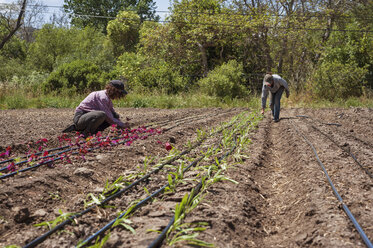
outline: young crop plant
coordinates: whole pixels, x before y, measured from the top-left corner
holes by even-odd
[[[152,164],[154,160],[155,159],[150,156],[146,156],[143,163],[143,167],[141,168],[140,166],[136,167],[139,168],[141,171],[142,169],[142,171],[141,175],[145,175],[148,171],[150,164]]]
[[[245,159],[249,157],[243,153],[242,151],[245,150],[248,145],[252,143],[252,142],[249,136],[251,132],[257,128],[258,124],[262,119],[263,117],[258,113],[260,112],[253,112],[244,120],[247,124],[243,125],[240,131],[240,135],[237,138],[237,145],[234,155],[233,153],[233,158],[237,161],[242,161],[242,159]]]
[[[180,183],[185,183],[184,178],[184,173],[185,163],[182,161],[179,165],[176,172],[170,172],[167,176],[169,186],[166,187],[164,193],[167,194],[174,193],[177,185]]]
[[[190,193],[185,194],[180,203],[175,205],[175,209],[174,222],[172,226],[168,231],[167,236],[167,242],[170,246],[183,241],[190,245],[204,244],[211,248],[211,244],[202,241],[195,238],[199,235],[195,232],[197,232],[205,230],[205,228],[197,227],[185,229],[188,224],[182,223],[182,222],[186,215],[196,207],[202,199],[201,194],[196,192],[194,187]],[[173,231],[177,233],[170,239],[170,235]]]
[[[52,229],[59,224],[70,218],[70,216],[72,216],[76,214],[77,213],[63,213],[62,210],[59,209],[60,216],[59,216],[54,220],[40,223],[33,225],[37,227],[40,226],[46,226],[50,229]]]
[[[222,168],[213,175],[211,177],[207,175],[202,177],[201,179],[199,192],[196,195],[196,188],[193,188],[190,194],[185,194],[181,202],[175,206],[174,222],[171,228],[168,232],[167,237],[168,235],[167,242],[169,246],[175,245],[176,243],[183,242],[187,243],[188,245],[192,245],[206,247],[214,247],[214,245],[210,243],[200,240],[196,238],[200,232],[206,230],[204,226],[208,226],[208,223],[203,222],[191,223],[182,223],[183,219],[185,219],[186,215],[198,206],[203,200],[207,194],[207,189],[213,184],[224,180],[229,181],[233,183],[238,184],[239,183],[222,175],[221,176]],[[171,238],[170,235],[172,232],[176,232]],[[193,227],[190,225],[196,225]]]
[[[114,183],[109,184],[107,179],[103,190],[97,197],[92,193],[89,193],[86,198],[91,200],[89,201],[85,200],[84,203],[85,208],[86,208],[94,204],[99,205],[100,205],[102,201],[106,199],[108,197],[115,194],[117,192],[129,184],[125,181],[124,180],[123,176],[120,176],[120,177],[113,182]],[[103,207],[107,207],[109,206],[105,206]]]
[[[197,134],[197,142],[204,139],[208,136],[207,132],[206,132],[203,130],[198,129],[196,130]]]
[[[213,164],[206,166],[207,170],[204,176],[201,177],[201,181],[196,187],[192,189],[190,195],[186,194],[183,198],[181,202],[175,206],[175,210],[174,221],[172,227],[168,230],[167,235],[167,242],[170,246],[183,241],[190,245],[196,245],[210,247],[214,245],[197,239],[198,233],[199,231],[203,231],[205,229],[199,227],[193,228],[183,228],[183,224],[182,222],[186,215],[190,212],[204,199],[207,194],[207,189],[215,183],[222,181],[228,181],[237,184],[239,183],[224,176],[223,173],[228,167],[226,162],[223,158],[227,155],[223,155],[220,159],[216,158]],[[228,156],[232,152],[235,147],[232,147],[230,152],[227,153]],[[171,232],[176,232],[171,239],[170,235]],[[236,146],[236,137],[234,140]]]
[[[189,245],[199,247],[213,247],[215,246],[211,243],[210,243],[197,239],[197,236],[200,234],[197,232],[201,232],[206,230],[205,226],[209,226],[210,225],[206,222],[196,222],[192,223],[184,223],[175,228],[176,233],[173,236],[171,240],[169,240],[168,245],[171,246],[175,245],[178,243],[183,242],[188,244]]]
[[[110,227],[111,231],[114,227],[118,226],[122,226],[125,229],[129,231],[133,234],[137,232],[131,227],[132,221],[128,220],[128,218],[132,213],[136,207],[140,200],[135,200],[130,203],[130,207],[126,210],[118,212],[118,216],[115,221]],[[98,236],[93,245],[88,247],[100,248],[104,246],[111,235],[110,230],[103,238],[100,237],[102,236]],[[87,241],[79,241],[76,247],[80,248],[87,245]]]

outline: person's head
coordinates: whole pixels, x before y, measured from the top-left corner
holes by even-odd
[[[264,78],[264,82],[265,82],[271,85],[272,88],[274,81],[273,77],[271,73],[267,73]]]
[[[124,88],[124,82],[121,80],[112,80],[105,86],[106,92],[110,99],[118,99],[124,97],[128,94],[126,90]]]

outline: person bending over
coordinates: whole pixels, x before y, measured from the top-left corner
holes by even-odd
[[[62,131],[64,132],[79,131],[86,137],[90,135],[96,134],[98,131],[102,131],[111,125],[116,124],[118,128],[129,128],[129,124],[125,123],[120,120],[120,116],[114,111],[112,100],[122,98],[128,94],[124,88],[124,83],[119,80],[111,80],[106,86],[104,90],[92,92],[82,101],[76,109],[73,121],[74,124]]]
[[[262,109],[261,113],[264,114],[264,111],[266,107],[266,102],[268,94],[270,95],[270,106],[272,113],[273,119],[276,123],[277,122],[279,121],[280,111],[280,103],[281,97],[284,91],[286,92],[286,96],[288,99],[289,95],[289,90],[287,82],[282,78],[279,75],[275,74],[267,73],[264,78],[263,83],[261,99],[262,103],[261,104]]]

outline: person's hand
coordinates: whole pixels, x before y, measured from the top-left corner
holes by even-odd
[[[286,97],[289,98],[289,91],[286,91]]]

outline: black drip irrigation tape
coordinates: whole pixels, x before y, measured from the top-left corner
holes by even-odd
[[[72,144],[71,146],[69,145],[59,147],[50,149],[45,151],[32,154],[32,155],[36,155],[36,156],[41,154],[44,152],[51,152],[59,150],[64,150],[57,153],[49,154],[45,156],[39,157],[35,161],[45,159],[57,156],[67,152],[79,149],[81,148],[78,146],[78,144]],[[29,162],[28,160],[24,160],[14,164],[14,166],[16,166],[24,164]],[[123,138],[121,137],[115,137],[110,140],[112,141],[119,140]],[[6,170],[7,168],[7,166],[0,169],[0,172]],[[86,143],[86,141],[81,141],[83,142],[79,142],[79,144],[80,145],[82,145]],[[7,160],[6,161],[9,162],[14,161],[14,158],[11,159]],[[100,142],[96,142],[92,145],[96,145],[101,143]],[[27,156],[23,156],[22,158],[27,158]],[[1,163],[5,163],[5,161],[1,161],[3,162]]]
[[[117,221],[117,220],[122,218],[127,215],[134,212],[134,211],[138,209],[153,198],[157,196],[162,193],[165,189],[165,188],[169,186],[169,182],[162,187],[143,200],[138,203],[132,208],[131,207],[130,212],[127,211],[123,213],[119,216],[111,221],[98,231],[94,234],[89,237],[80,244],[79,247],[83,247],[89,244],[98,237],[100,236],[113,226],[112,225]],[[206,155],[202,155],[201,157],[195,160],[185,168],[184,167],[183,174],[187,171],[192,167],[198,164],[205,156]],[[221,157],[219,160],[220,161],[230,154],[236,147],[235,145],[231,150]]]
[[[116,221],[133,212],[141,207],[146,203],[163,192],[169,185],[169,182],[162,187],[154,192],[149,196],[138,203],[128,212],[129,211],[126,211],[116,218],[111,221],[98,231],[89,237],[81,243],[80,247],[86,246],[98,237],[107,231]],[[185,168],[184,168],[183,172],[185,172],[188,170],[192,167],[198,164],[205,156],[206,155],[202,155],[201,157],[195,160]]]
[[[298,115],[295,117],[299,117],[308,118],[314,121],[324,125],[330,125],[328,126],[334,125],[338,127],[343,125],[336,123],[324,123],[317,119],[315,119],[311,117],[303,115]],[[370,142],[363,140],[355,136],[346,134],[346,132],[342,130],[338,130],[341,132],[344,133],[345,136],[347,136],[351,137],[367,146],[368,146],[372,148],[373,146]],[[337,130],[339,129],[335,129]]]
[[[168,231],[172,226],[174,224],[175,218],[175,214],[170,220],[168,224],[163,230],[159,236],[147,247],[150,248],[156,248],[161,247],[162,244],[167,235]],[[193,191],[192,189],[193,195],[188,196],[192,198],[197,194],[198,194],[202,186],[202,179],[195,187]],[[218,160],[219,163],[228,156],[236,149],[236,144],[233,148],[221,157]],[[219,164],[218,163],[214,163],[217,164]]]
[[[191,149],[188,149],[182,152],[177,156],[163,163],[157,168],[134,182],[123,189],[112,195],[103,200],[99,205],[103,205],[109,201],[123,194],[132,188],[136,186],[147,179],[153,174],[157,173],[166,165],[174,161],[180,157],[186,154],[191,150],[195,148],[195,147]],[[57,231],[61,229],[66,225],[70,223],[75,219],[79,217],[84,215],[94,209],[97,205],[95,204],[82,211],[81,212],[71,216],[66,220],[61,223],[52,229],[41,236],[37,238],[31,242],[27,244],[24,248],[29,248],[34,247],[39,244],[41,243],[48,237]]]
[[[58,150],[62,150],[67,148],[71,148],[70,144],[65,146],[57,147],[58,148],[53,148],[46,150],[42,152],[38,152],[31,155],[35,155],[37,156],[43,153],[44,152],[53,152]],[[47,158],[53,156],[58,155],[64,152],[63,150],[61,153],[51,154],[47,156],[43,156],[36,159],[40,160],[39,159]],[[15,160],[15,158],[11,158],[11,159],[1,161],[0,164],[3,164],[7,162],[11,162]],[[17,163],[15,165],[23,164],[28,162],[28,160],[24,160]],[[0,169],[0,172],[8,168],[6,167],[4,167]],[[27,156],[23,156],[19,158],[23,158],[22,159],[29,157]],[[82,144],[86,143],[85,140],[84,142],[80,142],[79,144]]]
[[[181,118],[176,120],[173,120],[173,122],[177,122],[181,123],[186,121],[191,120],[205,118],[212,116],[214,116],[231,113],[232,112],[237,112],[242,110],[229,110],[222,113],[214,114],[209,114],[207,115],[203,114]],[[165,124],[169,124],[170,121],[168,120],[159,122],[155,123],[152,123],[148,125],[146,125],[143,127],[156,126]]]
[[[322,134],[332,142],[336,145],[342,150],[351,156],[354,160],[360,167],[362,169],[363,169],[366,174],[372,178],[373,178],[373,177],[372,173],[360,163],[355,156],[355,155],[348,150],[342,147],[338,144],[328,135],[323,132],[314,126],[312,125],[310,126]]]
[[[35,160],[39,160],[54,157],[70,151],[79,149],[79,147],[74,147],[77,145],[75,144],[71,145],[73,146],[68,145],[50,149],[42,152],[39,152],[32,154],[37,156],[43,153],[44,152],[51,152],[59,150],[64,150],[62,151],[57,153],[51,154],[49,154],[46,156],[39,157]],[[181,119],[174,121],[179,123],[178,124],[166,129],[161,131],[167,131],[177,126],[186,120],[197,119],[195,118],[215,116],[213,115],[197,115],[195,116]],[[15,160],[15,158],[11,158],[6,160],[0,161],[0,164],[5,164],[3,163],[11,162]],[[29,162],[28,160],[24,160],[14,164],[14,166],[16,166],[24,164]],[[0,168],[0,172],[6,170],[7,170],[7,165],[6,167]],[[116,140],[121,139],[121,137],[115,137],[110,140]],[[86,141],[79,142],[79,146],[87,142]],[[222,114],[226,114],[232,112],[230,111],[226,111],[228,112],[221,113],[218,115]],[[143,127],[146,127],[155,126],[155,123],[154,125],[149,125]],[[27,158],[27,156],[23,156],[20,158]],[[97,142],[93,145],[95,145],[99,144],[99,142]]]
[[[43,165],[50,164],[56,161],[64,159],[64,157],[58,157],[50,160],[44,161],[32,166],[22,169],[16,171],[0,176],[0,180],[9,177],[13,176],[21,172],[25,172],[26,171],[35,169]],[[128,139],[124,140],[115,144],[110,144],[111,147],[114,146],[118,145],[123,144],[131,140],[132,139]],[[66,153],[66,152],[76,150],[81,148],[78,147],[74,147],[61,152],[59,152],[59,154]],[[93,148],[88,148],[87,151],[88,152],[101,148],[102,147],[91,147]],[[80,152],[73,152],[69,155],[73,155],[80,154]],[[96,143],[99,144],[99,143],[100,142]],[[147,135],[148,136],[151,134]]]
[[[125,188],[110,196],[103,200],[99,205],[103,205],[109,201],[123,194],[132,188],[145,181],[153,174],[158,173],[166,165],[174,161],[199,146],[206,138],[205,136],[204,138],[191,147],[183,151],[178,155],[170,159],[163,163],[158,167],[141,178],[129,185]],[[74,215],[70,216],[69,218],[42,235],[24,246],[24,248],[29,248],[34,247],[39,244],[46,240],[48,237],[68,224],[73,222],[73,220],[88,213],[94,209],[97,205],[95,204]],[[220,132],[224,129],[228,128],[234,124],[228,125],[221,129],[211,134],[210,136]]]
[[[320,123],[324,125],[328,125],[333,126],[331,125],[338,126],[342,126],[342,124],[336,123],[326,123],[318,121]],[[304,115],[296,115],[296,117],[301,118],[308,118],[312,119],[314,118]]]
[[[372,173],[359,162],[356,157],[353,153],[346,149],[341,146],[328,135],[323,132],[319,129],[313,125],[311,123],[311,127],[322,134],[323,135],[327,138],[342,150],[351,156],[354,160],[364,171],[369,177],[373,178],[373,177]],[[298,116],[300,117],[304,117],[306,116]],[[308,118],[310,118],[311,117],[306,117]]]
[[[371,242],[357,221],[347,206],[343,201],[343,200],[336,189],[324,166],[319,157],[315,148],[312,144],[298,129],[295,125],[291,122],[296,131],[306,142],[312,149],[318,162],[324,173],[332,189],[334,194],[342,206],[345,212],[353,224],[368,248],[373,248],[373,246]]]
[[[186,122],[184,121],[180,122],[178,122],[178,123],[170,127],[162,129],[163,132],[166,132],[180,125],[180,124]],[[229,111],[222,113],[218,114],[214,114],[208,115],[202,116],[206,118],[208,117],[224,115],[228,113],[230,113],[230,111]],[[196,118],[192,119],[189,120],[200,119],[202,118],[200,118]]]
[[[181,118],[174,120],[171,121],[174,122],[178,123],[183,122],[189,120],[193,120],[199,118],[205,118],[213,115],[210,114],[206,115],[207,114],[197,114],[199,115],[190,116]],[[157,123],[151,123],[147,125],[143,126],[145,127],[156,126],[167,124],[171,123],[170,122],[169,120],[164,120],[166,121],[155,122]],[[228,110],[227,114],[229,112]]]

